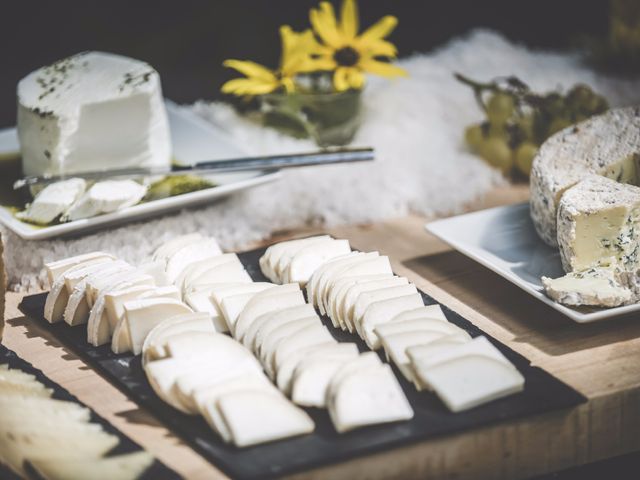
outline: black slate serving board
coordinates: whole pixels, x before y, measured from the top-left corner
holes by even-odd
[[[52,398],[75,402],[87,407],[68,391],[61,386],[50,379],[41,371],[35,368],[28,362],[19,357],[15,352],[0,344],[0,364],[8,364],[9,368],[19,369],[26,373],[34,375],[37,379],[47,387],[53,390]],[[109,456],[115,454],[127,453],[141,450],[142,448],[118,430],[105,419],[91,410],[91,422],[101,424],[104,430],[117,436],[120,440],[119,444],[109,452]],[[160,462],[157,459],[144,473],[140,480],[170,480],[182,478],[177,473],[170,469]],[[0,479],[18,479],[18,476],[6,467],[0,464]]]
[[[522,392],[461,413],[450,413],[433,393],[419,392],[395,370],[397,376],[415,412],[414,418],[409,421],[368,427],[340,435],[335,432],[326,410],[306,409],[317,425],[313,434],[244,449],[240,449],[224,444],[208,427],[203,419],[182,414],[160,400],[152,391],[143,372],[139,355],[112,353],[109,346],[93,347],[86,342],[86,330],[85,326],[69,327],[66,323],[50,324],[43,317],[45,293],[25,297],[19,307],[23,313],[46,327],[94,367],[106,376],[129,397],[150,410],[173,431],[182,437],[196,450],[232,478],[245,479],[272,478],[342,461],[351,458],[414,443],[440,435],[474,429],[480,426],[507,420],[512,420],[570,407],[583,402],[586,398],[542,369],[531,366],[527,359],[486,334],[455,312],[443,306],[447,318],[473,336],[484,335],[512,362],[525,377],[525,388]],[[258,266],[258,260],[264,252],[264,248],[238,254],[254,281],[266,281]],[[323,320],[337,340],[356,342],[363,352],[368,348],[357,336],[332,328],[330,320],[323,316]],[[426,304],[436,304],[434,299],[421,292]]]

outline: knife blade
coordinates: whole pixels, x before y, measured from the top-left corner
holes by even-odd
[[[79,172],[56,175],[28,176],[16,181],[13,186],[14,190],[35,185],[47,184],[72,178],[82,178],[93,181],[129,177],[151,176],[160,175],[167,176],[194,173],[208,174],[237,172],[253,170],[271,171],[289,168],[358,162],[374,160],[375,156],[373,148],[350,148],[330,149],[313,152],[292,154],[248,157],[205,161],[199,162],[189,165],[173,165],[169,167],[149,168],[132,168]]]

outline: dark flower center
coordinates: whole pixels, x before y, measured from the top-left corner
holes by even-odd
[[[353,66],[357,64],[359,60],[359,54],[356,50],[351,47],[347,46],[335,51],[333,57],[335,61],[338,65],[348,67]]]

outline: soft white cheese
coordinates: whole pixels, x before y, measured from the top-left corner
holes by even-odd
[[[170,165],[171,149],[168,121],[162,95],[159,75],[151,66],[138,60],[103,52],[84,52],[56,62],[31,73],[19,82],[17,90],[18,102],[17,124],[25,175],[65,174],[96,170],[133,167],[161,167]]]
[[[45,225],[51,223],[65,212],[85,193],[86,183],[83,179],[77,178],[73,178],[68,180],[53,183],[48,185],[39,193],[29,205],[25,211],[16,214],[17,218],[28,222]]]
[[[109,180],[96,183],[80,198],[73,204],[63,216],[63,221],[71,221],[85,218],[89,218],[100,214],[113,212],[136,204],[140,202],[146,193],[147,187],[133,180]]]

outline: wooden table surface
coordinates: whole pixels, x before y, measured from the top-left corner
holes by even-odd
[[[587,396],[588,402],[572,409],[494,425],[443,437],[299,474],[296,478],[412,478],[501,479],[524,478],[606,458],[640,449],[640,316],[584,325],[576,324],[487,269],[458,253],[424,231],[425,219],[413,216],[368,226],[354,226],[329,229],[329,233],[348,239],[359,249],[379,251],[390,256],[396,273],[410,278],[419,288],[467,318],[484,330]],[[20,315],[16,308],[22,296],[12,292],[7,297],[6,324],[3,343],[67,389],[185,478],[224,478],[223,474],[167,430],[149,413],[132,402],[48,333]],[[528,191],[523,185],[496,190],[469,209],[475,209],[527,200]],[[279,234],[283,238],[310,232],[306,230]]]

